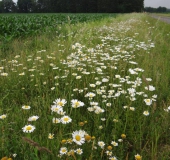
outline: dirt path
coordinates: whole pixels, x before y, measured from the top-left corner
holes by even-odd
[[[151,15],[151,17],[155,18],[161,21],[163,21],[170,24],[170,17],[166,17],[155,15]]]

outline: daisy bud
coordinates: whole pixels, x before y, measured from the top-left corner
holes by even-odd
[[[125,139],[126,137],[126,135],[125,134],[121,134],[122,139]]]
[[[107,148],[108,150],[112,150],[112,146],[108,146]]]
[[[68,141],[64,139],[60,142],[63,144],[64,144]]]

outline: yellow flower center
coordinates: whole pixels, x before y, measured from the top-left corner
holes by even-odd
[[[64,121],[68,121],[69,119],[70,118],[66,117],[65,116]]]
[[[81,153],[82,152],[79,148],[77,151],[77,153]]]
[[[136,155],[135,158],[137,160],[141,160],[143,158],[139,155]]]
[[[7,117],[4,115],[2,115],[1,118],[4,119]]]
[[[75,103],[76,108],[79,104],[79,102],[75,102]]]
[[[144,111],[144,114],[148,114],[149,112],[148,111]]]
[[[65,147],[63,150],[62,148],[62,152],[65,153],[66,151]]]
[[[58,111],[60,109],[56,108],[55,107],[55,111]]]
[[[54,134],[49,134],[48,137],[49,139],[53,139],[54,138]]]
[[[36,121],[36,118],[34,117],[32,117],[32,121]]]
[[[31,126],[27,126],[26,129],[27,130],[31,130],[33,128]]]
[[[93,96],[93,94],[89,94],[89,97],[92,98]]]
[[[75,138],[78,142],[79,141],[81,140],[81,136],[80,135],[76,135]]]
[[[57,103],[59,106],[63,106],[63,102],[59,102]]]

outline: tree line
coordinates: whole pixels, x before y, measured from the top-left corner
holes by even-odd
[[[144,0],[20,0],[16,3],[15,3],[11,0],[4,0],[0,1],[0,13],[28,13],[61,13],[59,12],[68,13],[123,13],[136,12],[140,12],[144,10]]]
[[[147,12],[154,13],[159,13],[168,12],[168,9],[165,7],[161,7],[161,6],[157,8],[149,7],[145,7],[145,11]]]

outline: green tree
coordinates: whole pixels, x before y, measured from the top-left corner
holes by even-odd
[[[17,4],[19,13],[20,12],[52,12],[61,12],[80,13],[80,12],[84,13],[88,12],[93,13],[101,12],[102,13],[106,13],[129,12],[139,12],[143,11],[144,1],[145,0],[18,0]],[[162,10],[162,8],[158,9],[161,10]],[[12,1],[12,0],[8,0],[10,1]]]
[[[98,12],[102,13],[105,12],[106,12],[106,7],[107,9],[106,2],[108,0],[98,0],[97,5],[98,10],[97,8]]]
[[[131,2],[131,12],[142,12],[144,9],[144,0],[135,0]]]
[[[18,11],[22,13],[34,12],[33,11],[34,8],[35,10],[34,6],[35,7],[37,2],[34,0],[18,0],[17,4],[18,8]]]
[[[4,9],[3,8],[3,3],[4,2],[0,1],[0,13],[3,13]]]
[[[1,7],[1,11],[7,13],[11,12],[15,12],[16,11],[16,7],[15,3],[11,0],[2,0],[1,4],[0,4],[2,8]]]
[[[115,13],[118,12],[118,0],[104,0],[106,1],[102,1],[104,2],[100,4],[103,6],[101,6],[103,10],[103,12],[111,13]],[[101,0],[100,1],[101,3]]]
[[[36,7],[37,6],[36,10],[37,8],[37,12],[45,12],[47,6],[46,5],[44,2],[44,0],[38,0],[37,3]]]
[[[93,13],[98,12],[98,7],[97,6],[98,0],[89,0],[88,3],[87,5],[86,3],[87,8],[87,12]]]
[[[77,0],[76,5],[76,12],[79,13],[86,13],[87,11],[88,1],[86,0]]]
[[[167,8],[166,10],[166,7],[163,7],[159,6],[156,10],[156,12],[166,12]]]
[[[64,10],[69,12],[72,13],[76,13],[76,0],[69,0],[70,1],[67,0],[63,2],[65,2],[66,3],[61,2],[62,13]]]
[[[118,12],[124,12],[122,13],[131,12],[139,12],[143,11],[144,5],[144,0],[132,0],[134,1],[130,0],[118,0]]]

